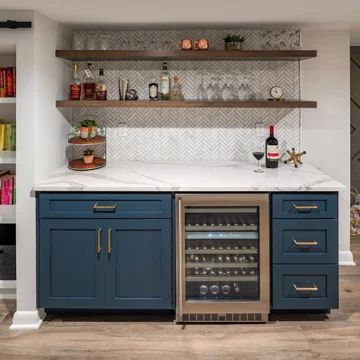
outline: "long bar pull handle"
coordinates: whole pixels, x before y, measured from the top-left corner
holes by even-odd
[[[293,283],[293,288],[294,286],[295,291],[300,292],[315,292],[319,291],[319,288],[314,284],[312,284],[312,287],[299,287],[295,285],[297,284]]]
[[[108,230],[108,254],[110,255],[112,251],[111,240],[111,233],[112,229],[110,227]]]
[[[297,246],[304,246],[315,247],[319,245],[320,244],[316,241],[301,241],[293,239],[293,243]]]
[[[101,252],[101,230],[102,232],[101,226],[99,229],[98,227],[97,236],[97,252],[99,256]]]
[[[114,211],[116,209],[117,205],[117,203],[116,203],[112,205],[100,205],[97,203],[96,202],[93,206],[93,210],[109,210]]]
[[[293,206],[296,210],[300,211],[304,211],[315,210],[319,208],[319,206],[317,205],[297,205],[294,203],[293,202]]]

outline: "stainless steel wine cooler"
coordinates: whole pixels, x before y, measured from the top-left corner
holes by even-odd
[[[178,322],[263,322],[267,321],[270,306],[269,299],[269,202],[268,194],[182,194],[176,196],[177,224],[177,303],[176,318]]]

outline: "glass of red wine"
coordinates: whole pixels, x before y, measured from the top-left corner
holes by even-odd
[[[258,173],[262,173],[265,171],[261,168],[260,164],[260,160],[264,157],[264,153],[263,149],[258,150],[260,151],[255,151],[254,150],[253,155],[258,162],[257,165],[258,165],[256,169],[253,171]]]

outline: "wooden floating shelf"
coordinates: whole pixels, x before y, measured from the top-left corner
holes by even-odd
[[[96,137],[89,139],[83,139],[80,137],[69,138],[68,143],[74,145],[96,145],[100,144],[105,143],[106,138],[103,136],[96,136]]]
[[[241,50],[237,51],[217,50],[173,50],[169,51],[161,50],[56,50],[56,57],[68,60],[77,61],[107,61],[136,60],[141,61],[164,60],[176,60],[180,61],[191,60],[237,60],[248,61],[252,60],[261,61],[297,61],[317,57],[317,50]]]
[[[221,100],[161,100],[154,101],[144,100],[127,101],[117,100],[107,100],[103,101],[95,100],[82,100],[78,101],[66,100],[60,100],[56,101],[56,108],[62,108],[66,107],[75,108],[87,107],[108,108],[317,108],[317,101],[295,100],[272,101],[266,100],[231,100],[227,101]]]

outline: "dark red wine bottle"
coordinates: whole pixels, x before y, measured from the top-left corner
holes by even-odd
[[[274,126],[270,126],[270,135],[266,140],[266,167],[269,168],[276,168],[278,167],[279,157],[278,140],[274,137]]]

